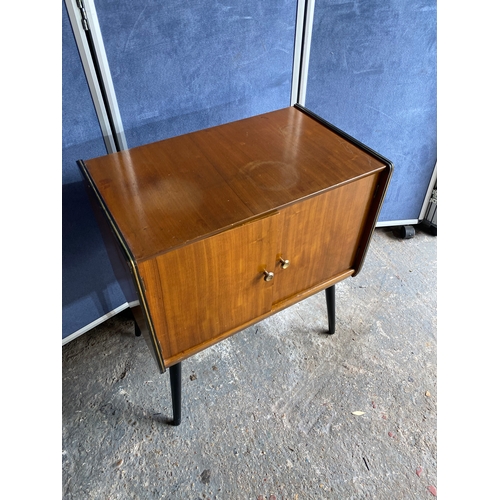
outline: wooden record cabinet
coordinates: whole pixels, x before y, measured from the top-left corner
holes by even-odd
[[[334,284],[360,271],[393,168],[389,161],[297,104],[291,107],[92,159],[79,162],[117,277],[132,308],[138,329],[144,333],[161,371],[170,370],[174,402],[174,424],[180,423],[180,361],[276,312],[322,290],[327,289],[330,329],[333,333]]]

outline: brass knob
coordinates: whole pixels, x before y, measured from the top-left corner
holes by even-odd
[[[280,258],[280,262],[282,269],[285,269],[289,267],[290,263],[290,261],[286,259]]]
[[[273,272],[269,272],[265,270],[264,271],[264,276],[265,274],[264,280],[268,282],[269,281],[270,281],[274,278],[274,274]]]

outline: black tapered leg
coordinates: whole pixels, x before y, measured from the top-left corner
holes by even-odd
[[[134,318],[134,328],[136,338],[141,336],[141,332],[140,328],[138,324]]]
[[[134,323],[134,332],[136,337],[140,337],[141,335],[141,330],[137,322],[134,312],[133,312],[132,308],[128,308],[123,314],[130,320]]]
[[[330,287],[325,289],[327,307],[328,319],[329,334],[335,334],[335,285],[330,286]]]
[[[169,368],[170,380],[172,397],[173,417],[171,424],[175,426],[179,425],[181,422],[181,362],[178,363],[170,367]]]

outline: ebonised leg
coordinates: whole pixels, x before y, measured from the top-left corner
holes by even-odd
[[[136,338],[141,336],[141,332],[140,328],[138,324],[134,318],[134,328]]]
[[[335,285],[333,285],[326,289],[325,289],[327,308],[328,318],[329,334],[335,334]]]
[[[141,330],[136,320],[136,318],[132,309],[133,308],[128,308],[124,314],[126,314],[129,319],[134,322],[134,332],[136,337],[142,336],[141,335]]]
[[[181,362],[178,363],[170,367],[169,368],[170,380],[172,397],[173,415],[173,421],[170,423],[175,426],[179,425],[181,422]]]

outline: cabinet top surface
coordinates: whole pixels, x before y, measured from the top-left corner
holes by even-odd
[[[85,166],[136,261],[144,261],[171,249],[228,228],[325,190],[384,169],[386,165],[296,108],[290,107],[253,117],[141,146],[124,151],[85,161]]]

